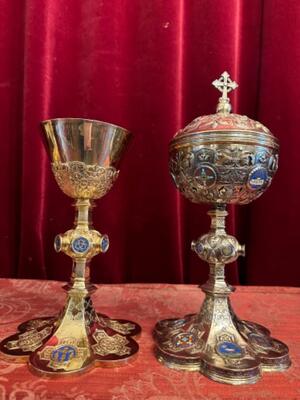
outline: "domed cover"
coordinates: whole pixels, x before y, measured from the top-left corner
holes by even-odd
[[[177,132],[176,137],[189,134],[201,133],[205,132],[218,131],[250,131],[272,135],[269,129],[259,122],[252,119],[244,115],[235,114],[215,113],[217,114],[212,114],[198,117],[191,122],[184,128]]]
[[[263,136],[268,141],[276,143],[277,139],[272,134],[268,128],[259,122],[252,119],[244,115],[230,113],[231,109],[230,101],[227,95],[230,91],[238,87],[237,83],[231,80],[228,73],[224,72],[219,80],[214,80],[213,85],[222,92],[217,108],[217,113],[198,117],[191,122],[184,128],[178,131],[175,135],[173,141],[181,141],[181,138],[189,136],[195,136],[198,134],[207,133],[222,132],[230,134],[230,132],[251,133],[257,133],[261,140]]]

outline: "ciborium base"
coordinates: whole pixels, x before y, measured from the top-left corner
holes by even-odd
[[[95,312],[90,296],[90,292],[76,289],[76,284],[71,288],[67,285],[68,295],[65,307],[57,317],[46,317],[36,318],[25,322],[18,326],[18,332],[2,341],[0,347],[2,357],[15,362],[28,362],[31,371],[41,375],[58,376],[74,373],[81,373],[92,367],[117,367],[125,365],[134,359],[137,354],[139,346],[134,339],[140,335],[141,329],[139,325],[131,321],[110,318],[105,315]]]
[[[238,319],[231,309],[229,299],[207,296],[201,311],[198,315],[188,315],[180,319],[168,319],[158,322],[155,328],[154,335],[156,342],[156,355],[159,361],[171,368],[192,371],[198,371],[215,381],[237,385],[254,383],[260,378],[262,371],[279,371],[287,369],[290,365],[287,345],[271,337],[269,330],[258,324]]]
[[[192,243],[192,249],[196,251],[199,256],[210,263],[210,275],[206,284],[201,287],[206,296],[199,314],[188,315],[180,319],[171,319],[163,320],[157,323],[154,330],[154,337],[156,344],[156,355],[158,360],[169,367],[182,370],[198,371],[215,381],[237,385],[254,383],[260,378],[263,371],[281,371],[286,369],[290,366],[289,351],[286,345],[270,336],[270,331],[261,325],[252,322],[241,320],[237,317],[232,309],[229,298],[234,289],[226,283],[224,275],[225,264],[244,252],[244,247],[240,246],[236,239],[225,232],[225,219],[227,212],[223,208],[217,208],[209,212],[212,222],[210,232]]]

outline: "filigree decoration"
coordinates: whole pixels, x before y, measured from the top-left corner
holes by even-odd
[[[86,327],[89,331],[91,325],[95,322],[99,322],[99,319],[97,314],[93,306],[93,305],[92,301],[90,297],[86,297],[84,301],[84,310],[85,316],[84,320],[85,320]]]
[[[77,321],[81,321],[83,317],[84,309],[84,299],[79,296],[73,295],[70,296],[70,301],[68,305],[67,310],[68,317],[70,320]]]
[[[217,145],[198,146],[194,149],[190,146],[173,150],[170,156],[170,171],[176,185],[183,195],[193,202],[247,204],[260,196],[269,186],[278,166],[278,155],[276,151],[253,145]],[[257,182],[251,178],[256,171],[261,172],[263,179],[260,179],[261,185],[250,185],[249,182]]]
[[[192,241],[192,248],[198,255],[202,259],[207,262],[211,264],[218,263],[229,263],[234,261],[239,257],[241,248],[237,240],[232,236],[226,234],[226,233],[217,235],[213,232],[204,235],[196,241]]]
[[[21,349],[24,352],[31,352],[39,348],[43,344],[43,340],[47,338],[52,332],[52,327],[48,326],[38,332],[35,328],[26,332],[19,334],[18,339],[9,341],[4,346],[10,350],[17,350]]]
[[[174,175],[179,174],[181,170],[185,170],[186,171],[190,169],[192,167],[194,159],[194,155],[192,151],[186,151],[188,152],[183,151],[179,151],[174,154],[174,157],[170,158],[170,170]]]
[[[199,117],[195,119],[190,123],[183,129],[177,133],[183,135],[187,134],[192,133],[209,131],[218,129],[221,130],[237,130],[237,129],[250,131],[261,132],[267,134],[271,134],[268,128],[259,122],[252,119],[244,115],[241,115],[232,113],[230,114],[212,114]]]
[[[205,298],[200,311],[199,315],[197,316],[197,320],[201,327],[204,325],[208,325],[211,324],[213,316],[214,304],[214,298],[211,296],[207,295]]]
[[[71,162],[59,163],[52,163],[52,170],[59,186],[64,193],[73,198],[90,199],[97,199],[103,197],[111,188],[119,173],[114,167],[103,167],[96,164],[92,165],[88,165],[83,162],[77,161],[69,161]]]
[[[255,162],[255,158],[257,158],[257,162],[261,163],[264,162],[260,157],[260,155],[264,154],[264,156],[269,158],[270,154],[266,152],[268,151],[263,152],[259,151],[256,155],[253,153],[253,148],[249,149],[243,147],[237,146],[227,146],[229,147],[224,147],[215,151],[215,156],[216,164],[221,166],[233,168],[254,166]]]
[[[47,325],[49,325],[53,324],[56,320],[56,318],[52,318],[44,319],[39,318],[28,321],[25,326],[25,324],[21,324],[24,326],[24,329],[26,325],[26,329],[35,329],[43,327]]]
[[[127,355],[131,352],[130,348],[126,345],[130,343],[127,338],[118,334],[112,335],[114,336],[110,336],[103,330],[97,329],[93,335],[93,337],[97,343],[92,346],[93,350],[95,354],[97,354],[101,356],[105,356],[111,354],[115,354],[119,356]]]
[[[134,330],[136,326],[133,324],[128,322],[126,323],[122,323],[116,320],[111,319],[107,319],[106,321],[105,319],[105,324],[110,328],[123,335],[130,335],[130,333]]]
[[[187,332],[183,330],[175,333],[172,329],[172,334],[168,340],[163,343],[165,349],[173,351],[174,353],[178,353],[183,351],[188,354],[196,354],[202,351],[204,347],[204,341],[202,338],[204,331],[200,331],[196,328],[195,324],[192,324]]]
[[[219,298],[215,298],[214,301],[214,307],[213,322],[216,327],[217,325],[219,330],[224,329],[231,325],[232,324],[231,320],[232,321],[228,306],[228,302],[227,298],[223,298],[221,297]]]

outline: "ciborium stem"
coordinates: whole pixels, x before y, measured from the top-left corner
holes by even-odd
[[[201,308],[199,314],[189,315],[181,319],[164,320],[157,323],[154,333],[157,346],[157,359],[171,368],[189,370],[197,370],[214,380],[221,382],[234,384],[255,383],[260,377],[262,370],[282,370],[288,368],[290,364],[287,345],[271,337],[269,331],[261,325],[246,321],[239,320],[232,309],[229,298],[234,289],[226,283],[224,271],[226,264],[234,261],[241,255],[245,255],[245,248],[232,236],[227,234],[225,228],[225,219],[228,214],[224,206],[217,206],[207,214],[211,217],[211,227],[209,233],[192,242],[192,248],[200,258],[209,263],[210,270],[208,281],[200,287],[205,294],[205,298]]]
[[[234,237],[227,235],[225,228],[226,222],[226,217],[229,213],[225,210],[225,206],[217,206],[207,214],[211,217],[211,226],[209,234],[202,237],[196,241],[193,241],[191,247],[199,256],[201,258],[209,263],[209,280],[202,286],[202,290],[206,293],[228,295],[232,292],[232,288],[225,282],[225,263],[232,262],[240,255],[245,255],[245,247],[240,245]]]

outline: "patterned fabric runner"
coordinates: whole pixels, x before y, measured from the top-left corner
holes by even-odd
[[[275,337],[285,342],[289,346],[293,366],[285,372],[265,374],[257,384],[236,387],[214,383],[198,373],[182,372],[171,370],[159,364],[154,357],[151,331],[158,320],[198,312],[204,295],[196,285],[140,284],[128,284],[126,285],[99,285],[92,299],[97,311],[115,318],[134,320],[142,326],[143,331],[140,341],[140,352],[137,360],[125,367],[114,369],[103,369],[99,368],[80,376],[52,380],[34,376],[28,370],[26,365],[11,363],[0,360],[0,400],[26,399],[35,400],[61,400],[66,399],[87,400],[219,400],[300,399],[300,288],[272,287],[238,287],[236,293],[232,295],[232,303],[236,312],[240,318],[255,321],[269,328]],[[17,325],[30,318],[56,314],[62,306],[65,296],[61,282],[49,281],[0,279],[0,339],[14,333]]]

